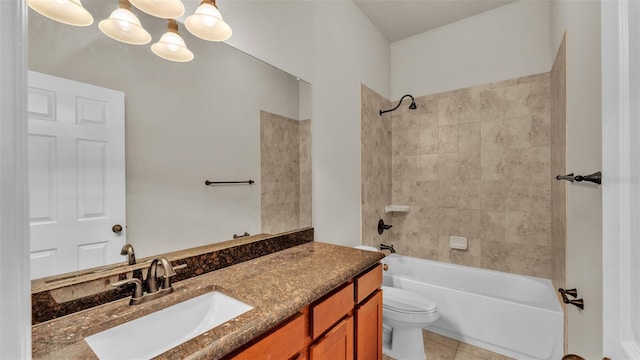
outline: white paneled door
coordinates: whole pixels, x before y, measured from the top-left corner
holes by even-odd
[[[29,72],[28,85],[28,151],[31,275],[32,279],[123,261],[120,250],[125,241],[125,168],[124,93],[113,90],[35,72]],[[114,225],[121,225],[122,232],[113,231]]]

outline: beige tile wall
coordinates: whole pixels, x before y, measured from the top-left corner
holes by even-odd
[[[311,165],[310,120],[301,121],[262,111],[260,115],[261,133],[261,221],[263,233],[278,233],[292,230],[311,225]]]
[[[362,185],[361,189],[362,213],[362,244],[378,247],[380,243],[388,243],[390,232],[386,231],[381,236],[377,232],[377,223],[380,218],[388,223],[390,218],[384,214],[384,207],[391,203],[391,117],[387,113],[380,116],[379,111],[390,108],[390,102],[380,95],[363,85],[361,89],[361,165]]]
[[[391,115],[391,200],[395,204],[412,206],[409,213],[395,213],[388,218],[393,227],[388,236],[400,254],[547,278],[551,278],[551,211],[550,74],[546,73],[416,98],[418,109],[409,111],[407,101]],[[377,129],[369,128],[371,93],[363,89],[362,133],[363,163],[363,227],[363,243],[369,242],[371,223],[385,200],[384,182],[375,179],[386,175],[384,166],[372,166],[367,163],[371,154],[365,155],[365,149],[375,148],[379,159],[387,159]],[[469,238],[469,248],[465,251],[449,249],[449,238],[452,234]],[[366,191],[376,185],[375,197]]]
[[[312,227],[312,191],[311,136],[311,119],[304,120],[299,121],[299,162],[300,171],[299,180],[300,184],[299,189],[299,228]]]

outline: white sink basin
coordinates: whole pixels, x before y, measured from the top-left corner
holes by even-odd
[[[219,292],[214,291],[177,304],[115,327],[85,338],[85,340],[100,359],[148,359],[158,355],[240,315],[252,309],[253,307]]]

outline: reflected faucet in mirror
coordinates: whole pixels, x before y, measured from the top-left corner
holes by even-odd
[[[127,261],[129,265],[133,265],[136,264],[135,252],[133,246],[130,244],[126,244],[122,247],[120,255],[126,255],[127,257]]]
[[[141,280],[137,278],[133,278],[111,283],[112,286],[116,287],[130,284],[134,284],[135,286],[129,305],[135,305],[142,304],[174,292],[171,282],[171,277],[176,275],[175,269],[182,269],[186,268],[186,264],[179,265],[174,268],[168,260],[164,257],[159,257],[152,260],[147,271],[146,284],[146,293],[143,289],[143,284]],[[162,278],[158,280],[158,262],[163,270]]]

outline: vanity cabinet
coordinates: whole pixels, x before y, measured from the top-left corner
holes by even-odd
[[[382,292],[380,288],[382,281],[382,266],[378,264],[357,276],[301,310],[299,314],[287,320],[269,331],[259,339],[255,340],[226,358],[236,360],[279,359],[286,360],[301,359],[318,360],[382,360]]]

